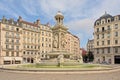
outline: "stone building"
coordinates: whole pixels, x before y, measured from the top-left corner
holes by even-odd
[[[55,17],[56,23],[52,29],[53,33],[53,48],[52,52],[48,53],[48,57],[50,57],[49,61],[52,57],[53,62],[54,61],[57,61],[57,58],[62,55],[63,57],[63,59],[66,63],[66,61],[75,60],[82,59],[81,56],[79,48],[80,48],[80,44],[79,39],[78,37],[74,35],[69,32],[67,27],[63,24],[64,17],[62,13],[60,12],[58,12]]]
[[[75,59],[81,58],[82,53],[80,53],[80,44],[79,46],[80,42],[80,41],[78,37],[74,35],[69,32],[66,34],[66,39],[67,43],[66,46],[66,50],[67,52],[75,54],[74,56],[74,60]]]
[[[87,52],[91,52],[94,53],[94,39],[90,40],[88,38],[87,47]]]
[[[95,57],[94,62],[97,63],[104,63],[113,64],[120,63],[120,15],[113,16],[109,14],[105,13],[105,14],[96,20],[94,24],[94,43],[95,53],[94,51]]]
[[[36,55],[40,55],[40,26],[39,28],[40,24],[39,20],[36,21],[36,24],[32,23],[22,20],[22,19],[23,18],[19,17],[18,21],[22,27],[22,37],[23,39],[21,44],[23,45],[23,50],[22,51],[23,55],[22,53],[23,61],[24,62],[29,62],[33,63],[34,61],[34,57],[35,59]]]
[[[23,37],[22,32],[22,27],[19,25],[20,24],[12,19],[7,20],[4,16],[0,23],[0,64],[18,64],[22,62],[22,55],[23,47],[22,42],[23,38],[22,35]]]
[[[80,49],[79,51],[80,45],[80,41],[78,37],[74,35],[67,31],[69,29],[65,27],[63,27],[57,26],[63,24],[63,19],[64,17],[62,13],[60,12],[59,12],[55,15],[56,23],[54,27],[52,27],[47,24],[41,24],[39,19],[34,22],[34,23],[26,21],[20,16],[17,21],[13,20],[14,19],[9,19],[9,20],[4,17],[1,19],[0,26],[0,64],[14,64],[27,63],[31,63],[40,62],[41,60],[45,60],[49,57],[48,54],[56,50],[62,50],[68,52],[66,53],[75,54],[71,57],[74,59],[76,59],[81,58]],[[61,30],[61,32],[55,33],[59,30]],[[65,31],[63,30],[62,32],[62,29],[65,29]],[[60,35],[59,37],[55,35]],[[59,16],[61,16],[60,18],[59,20]],[[61,27],[60,28],[60,29],[57,28]],[[59,42],[59,43],[56,42],[60,41]],[[61,36],[63,37],[60,37]]]

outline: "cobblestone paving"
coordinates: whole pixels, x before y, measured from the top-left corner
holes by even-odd
[[[78,74],[80,73],[74,74],[75,73],[71,74],[67,74],[65,73],[59,74],[60,73],[54,74],[56,73],[52,74],[53,73],[50,74],[46,73],[48,74],[43,73],[45,74],[38,73],[40,74],[28,73],[20,73],[6,72],[0,71],[0,80],[120,80],[120,71],[107,73],[98,73],[94,74],[96,73],[88,74]]]

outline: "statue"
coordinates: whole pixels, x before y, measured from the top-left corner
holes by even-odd
[[[61,44],[62,48],[65,48],[65,40],[62,40]]]
[[[56,48],[58,48],[58,38],[57,33],[54,37],[53,43],[53,47]]]
[[[61,36],[62,40],[61,38],[61,44],[62,48],[65,48],[66,41],[65,40],[65,36],[62,32]]]
[[[35,62],[36,63],[40,63],[40,56],[36,55],[34,58]]]
[[[64,61],[64,57],[63,54],[60,54],[58,57],[58,66],[63,66]]]
[[[58,45],[56,40],[54,40],[53,43],[53,47],[56,48],[57,48],[57,44]]]

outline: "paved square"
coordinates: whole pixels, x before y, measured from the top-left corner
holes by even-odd
[[[58,74],[60,73],[55,74],[53,73],[54,74],[49,73],[51,74],[46,73],[48,74],[43,73],[45,74],[41,73],[40,74],[28,73],[20,73],[8,72],[4,72],[0,71],[0,80],[120,80],[120,71],[107,73],[103,73],[91,74],[63,74],[65,73],[61,74],[62,73]]]

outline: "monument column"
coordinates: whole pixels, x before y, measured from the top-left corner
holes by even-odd
[[[63,21],[64,17],[62,13],[59,11],[58,12],[55,17],[56,23],[54,27],[52,28],[53,32],[53,51],[64,51],[65,47],[65,42],[66,44],[65,40],[65,36],[67,32],[68,29],[63,25]]]

